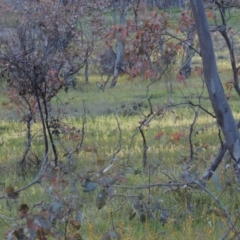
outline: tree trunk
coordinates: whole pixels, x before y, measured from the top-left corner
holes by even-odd
[[[194,35],[195,27],[194,25],[188,29],[187,34],[187,41],[183,44],[183,48],[185,52],[185,55],[183,60],[181,66],[179,73],[186,78],[188,78],[191,74],[192,58],[193,58],[195,54],[195,50],[194,50],[190,47],[194,45],[194,41],[195,33]]]
[[[119,71],[121,67],[123,61],[124,51],[124,44],[121,38],[121,36],[119,36],[117,40],[116,56],[114,68],[114,76],[110,85],[110,88],[112,88],[116,86],[119,73]],[[126,0],[122,0],[120,8],[120,24],[121,26],[125,25],[126,15],[126,7],[127,5]]]
[[[89,74],[88,68],[89,70],[89,65],[88,58],[86,58],[85,61],[85,83],[89,84],[89,75],[88,72]]]
[[[203,0],[190,0],[195,21],[196,25],[200,48],[201,48],[201,52],[203,68],[204,77],[211,103],[216,116],[217,121],[224,135],[227,147],[232,157],[236,162],[237,172],[239,177],[240,169],[240,136],[233,115],[226,98],[218,72],[216,62],[213,46],[208,23],[203,3]]]

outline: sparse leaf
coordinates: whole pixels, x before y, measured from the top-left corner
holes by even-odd
[[[234,83],[233,79],[231,79],[226,82],[224,84],[226,88],[226,90],[231,91],[233,87],[233,83]]]
[[[49,220],[49,212],[45,211],[43,211],[38,214],[34,216],[34,222],[36,225],[37,226],[46,231],[50,231],[51,227],[51,224]]]
[[[143,213],[141,213],[140,216],[140,221],[143,223],[147,222],[146,221],[146,215]]]
[[[106,160],[104,158],[100,158],[100,156],[97,160],[96,164],[99,166],[103,166],[105,164]]]
[[[176,124],[176,122],[181,118],[177,115],[174,115],[174,124]]]
[[[24,229],[23,228],[20,228],[16,229],[13,233],[17,240],[26,240],[27,238],[27,236],[25,236]]]
[[[15,192],[13,186],[8,186],[10,187],[7,187],[5,191],[6,191],[7,197],[11,199],[17,199],[19,196],[18,192]]]
[[[56,202],[52,204],[49,210],[50,212],[55,213],[59,211],[59,209],[60,211],[63,206],[63,204],[58,202]]]
[[[83,239],[79,233],[74,233],[72,237],[73,238],[68,239],[71,240],[83,240]]]
[[[165,223],[167,223],[169,216],[169,212],[166,210],[162,210],[160,216],[160,220],[164,226]]]
[[[64,155],[63,153],[63,157],[67,157],[69,154],[67,151]]]
[[[87,192],[91,192],[96,190],[96,188],[100,185],[98,183],[91,181],[87,179],[84,181],[86,181],[84,185],[83,184],[84,190],[82,191]]]
[[[136,214],[136,212],[132,212],[129,216],[129,220],[131,221],[135,218]]]
[[[178,142],[183,136],[184,138],[184,134],[180,132],[176,132],[172,135],[172,139],[174,142]]]
[[[97,153],[97,148],[98,147],[94,146],[83,145],[82,148],[82,150],[86,152],[91,152],[89,153],[93,152],[91,153]]]
[[[164,134],[164,132],[160,132],[156,134],[154,138],[156,140],[162,139],[161,138]]]
[[[107,172],[112,168],[113,164],[108,165],[106,168],[104,168],[102,172],[105,173]]]
[[[110,186],[109,188],[108,186],[108,194],[109,198],[111,198],[115,196],[116,194],[116,190],[114,188]]]
[[[103,208],[105,205],[108,197],[108,193],[106,189],[105,188],[103,189],[97,194],[96,201],[96,205],[99,210]]]
[[[18,210],[20,213],[21,217],[26,217],[27,215],[28,210],[29,212],[29,208],[27,204],[21,204]]]
[[[81,227],[81,223],[75,220],[71,220],[70,223],[76,230],[79,230]]]

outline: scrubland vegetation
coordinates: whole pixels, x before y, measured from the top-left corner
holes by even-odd
[[[15,32],[7,36],[12,42],[1,40],[0,64],[2,73],[0,95],[1,108],[0,113],[0,236],[8,240],[47,239],[103,239],[143,239],[239,239],[239,180],[236,155],[240,154],[237,140],[229,147],[230,138],[226,133],[219,116],[212,104],[217,91],[210,94],[207,88],[206,67],[202,68],[202,54],[197,38],[190,39],[188,30],[194,25],[193,33],[197,35],[190,5],[181,8],[152,8],[147,5],[136,5],[135,0],[128,5],[108,5],[106,0],[101,16],[94,4],[84,5],[89,11],[88,15],[71,2],[59,1],[65,6],[44,2],[28,4],[25,10],[6,2],[5,10],[11,12],[13,5],[15,15],[6,18],[8,25],[20,25],[22,32],[17,31],[18,37],[13,39]],[[239,62],[236,55],[235,63],[230,62],[231,51],[226,47],[226,41],[214,27],[221,15],[218,10],[228,9],[226,15],[230,27],[227,32],[234,41],[234,52],[239,53],[240,36],[236,24],[238,20],[238,1],[225,1],[219,5],[206,5],[221,84],[236,123],[240,117],[240,101],[232,70]],[[55,25],[49,20],[41,22],[41,12],[48,13],[53,7],[66,14],[64,20],[56,23],[61,27],[55,33]],[[127,22],[114,23],[114,13],[118,18],[126,7],[128,12]],[[156,50],[159,45],[146,39],[151,38],[156,41],[164,37],[163,50]],[[139,11],[136,34],[131,21],[136,11]],[[190,40],[196,54],[189,53],[183,42]],[[100,57],[111,46],[116,54]],[[31,15],[30,9],[38,9],[39,16]],[[119,52],[124,44],[125,58]],[[138,41],[138,34],[142,36],[143,46]],[[19,13],[26,13],[26,19],[21,19]],[[72,28],[69,34],[68,18]],[[146,31],[151,28],[154,36]],[[59,15],[52,12],[52,18]],[[81,13],[84,18],[75,17]],[[15,24],[16,17],[21,20]],[[152,16],[146,20],[143,16]],[[189,65],[188,53],[191,58]],[[29,24],[28,19],[34,19]]]

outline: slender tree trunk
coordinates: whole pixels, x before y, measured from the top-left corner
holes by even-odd
[[[237,126],[233,117],[233,115],[226,98],[218,72],[216,62],[213,45],[211,37],[208,23],[204,7],[203,0],[190,0],[195,21],[196,25],[200,48],[201,48],[201,52],[203,68],[204,77],[208,91],[211,103],[217,119],[217,121],[224,135],[227,147],[232,157],[236,162],[237,172],[239,177],[240,169],[240,137]]]
[[[186,78],[187,78],[191,75],[191,71],[192,59],[193,58],[195,54],[195,50],[194,50],[190,47],[193,46],[194,39],[195,35],[194,37],[195,26],[193,25],[192,27],[188,29],[187,35],[187,39],[189,39],[184,43],[183,47],[185,52],[185,56],[182,62],[182,65],[180,71],[179,71],[181,75],[182,75]]]
[[[86,58],[85,61],[85,81],[88,85],[89,81],[89,75],[88,72],[89,74],[88,68],[89,70],[89,65],[88,58]]]
[[[36,79],[32,80],[34,81],[34,88],[33,86],[34,92],[38,106],[38,108],[40,115],[42,126],[44,140],[45,148],[45,156],[47,156],[46,163],[48,160],[48,150],[49,152],[48,139],[46,129],[43,113],[42,107],[41,104],[39,95],[38,90],[37,81]]]
[[[121,68],[121,65],[123,61],[124,49],[124,44],[122,40],[120,35],[117,40],[116,56],[114,68],[114,76],[110,85],[111,89],[112,88],[116,86],[119,73],[119,69]],[[126,0],[122,0],[122,2],[120,8],[120,24],[122,27],[125,23],[126,17]]]
[[[112,0],[113,8],[113,22],[115,26],[117,21],[116,18],[116,1],[114,0]]]

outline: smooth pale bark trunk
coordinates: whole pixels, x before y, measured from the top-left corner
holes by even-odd
[[[195,20],[201,53],[202,59],[204,77],[208,91],[211,103],[217,119],[217,121],[224,135],[227,147],[232,157],[237,163],[237,171],[239,174],[240,164],[240,136],[230,107],[227,101],[218,72],[216,62],[213,45],[211,37],[208,23],[203,3],[203,0],[190,0],[192,8],[193,15]]]

